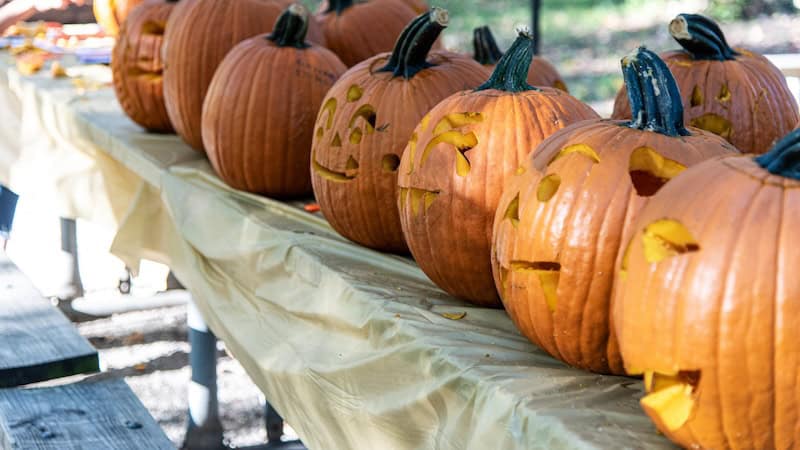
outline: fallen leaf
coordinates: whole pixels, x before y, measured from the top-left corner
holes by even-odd
[[[460,312],[458,313],[442,313],[441,315],[446,318],[452,320],[460,320],[466,317],[467,313],[465,312]]]

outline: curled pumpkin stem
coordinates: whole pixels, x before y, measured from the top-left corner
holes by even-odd
[[[683,108],[680,92],[670,70],[657,54],[643,47],[639,47],[636,51],[622,59],[621,63],[625,84],[632,113],[632,120],[626,124],[632,128],[652,131],[671,136],[685,136],[690,135],[683,122]]]
[[[670,22],[669,29],[671,36],[696,60],[733,60],[738,54],[727,43],[723,32],[714,21],[704,16],[695,14],[680,14]]]
[[[534,41],[529,31],[525,29],[519,31],[518,37],[506,53],[500,60],[488,81],[474,90],[479,91],[493,89],[514,93],[539,89],[528,84],[527,80],[530,67],[534,52]]]
[[[474,29],[473,36],[474,58],[476,61],[482,65],[495,65],[503,56],[503,52],[500,50],[492,33],[488,26],[483,26]]]
[[[335,13],[339,16],[344,11],[350,7],[353,6],[354,0],[329,0],[328,7],[324,14]]]
[[[387,65],[377,71],[382,72],[391,72],[396,76],[402,76],[408,80],[420,71],[434,65],[427,61],[428,54],[436,40],[449,23],[449,16],[447,10],[435,7],[421,15],[408,24],[399,37]]]
[[[267,38],[280,47],[308,48],[309,46],[305,41],[306,35],[308,30],[309,12],[305,6],[296,3],[289,6],[278,18],[272,32]]]
[[[775,175],[800,180],[800,129],[791,132],[774,145],[770,151],[755,158],[755,161],[763,168]]]

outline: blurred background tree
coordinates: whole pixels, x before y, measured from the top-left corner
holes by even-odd
[[[793,13],[797,11],[794,0],[709,0],[708,12],[725,20],[746,19],[751,19],[763,15],[769,15],[779,13]]]

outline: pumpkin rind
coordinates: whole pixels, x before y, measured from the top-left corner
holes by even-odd
[[[474,59],[491,71],[503,55],[503,53],[499,48],[493,35],[488,26],[484,26],[473,29],[473,37]],[[533,86],[542,86],[551,87],[563,90],[565,92],[569,92],[565,82],[558,72],[554,65],[544,58],[539,56],[534,56],[531,63],[528,76],[528,83]]]
[[[163,64],[161,57],[161,50],[166,22],[176,2],[167,0],[148,0],[134,9],[123,24],[117,41],[114,47],[111,62],[114,89],[123,111],[135,122],[149,131],[162,132],[171,132],[172,128],[165,106],[162,87]]]
[[[625,274],[619,283],[613,311],[619,343],[627,368],[646,374],[648,394],[641,403],[663,434],[684,447],[718,449],[741,448],[792,448],[800,438],[800,418],[795,407],[800,394],[796,378],[800,367],[800,341],[796,327],[800,314],[800,287],[794,274],[800,269],[800,255],[791,244],[794,232],[800,224],[800,183],[797,179],[797,154],[800,147],[800,133],[794,132],[778,144],[767,160],[744,157],[725,157],[704,162],[686,171],[654,196],[635,221],[625,261],[618,261],[617,270]],[[649,399],[665,395],[669,384],[686,386],[688,414],[677,414],[681,401],[668,405]],[[769,161],[789,157],[774,168]],[[660,378],[669,382],[654,383]]]
[[[177,133],[196,150],[203,151],[201,132],[201,118],[203,101],[215,70],[229,50],[244,39],[270,31],[280,13],[291,4],[291,0],[183,0],[175,8],[168,21],[164,41],[164,93],[168,114]],[[308,41],[317,42],[323,41],[313,20],[309,25]]]
[[[299,28],[301,21],[306,27],[310,18],[306,9],[299,5],[292,5],[281,17],[285,24],[277,24],[272,34],[250,38],[236,45],[220,64],[210,85],[203,109],[203,140],[211,164],[222,179],[233,188],[274,197],[294,197],[311,193],[311,186],[309,168],[314,119],[326,93],[346,68],[336,55],[321,46],[304,43],[305,31]],[[285,15],[292,15],[294,22],[289,22]]]
[[[325,37],[327,47],[337,54],[346,65],[350,67],[380,53],[391,51],[397,39],[404,28],[418,13],[404,0],[370,0],[363,2],[355,2],[351,0],[333,0],[327,9],[318,14],[317,18]]]
[[[681,91],[685,109],[684,119],[687,124],[706,129],[722,136],[743,152],[753,153],[765,151],[779,138],[792,130],[800,119],[797,105],[780,70],[762,55],[740,48],[730,49],[716,24],[701,16],[681,14],[670,24],[670,32],[687,50],[665,52],[661,56],[670,68]],[[630,118],[630,110],[625,99],[624,86],[616,97],[612,118],[619,119]],[[715,37],[713,43],[700,47],[690,39],[683,39],[701,25],[706,27],[704,33]]]
[[[451,294],[480,305],[498,307],[500,303],[492,278],[490,259],[492,223],[504,182],[512,176],[523,160],[546,136],[574,122],[598,117],[591,108],[560,90],[550,88],[532,89],[526,82],[532,51],[529,37],[523,35],[517,39],[498,66],[489,81],[476,90],[457,93],[440,102],[420,123],[403,155],[399,170],[400,197],[398,202],[404,235],[411,251],[421,269],[440,287]]]
[[[312,177],[314,192],[322,210],[332,227],[345,237],[368,247],[402,254],[408,251],[402,233],[399,214],[395,206],[397,197],[397,165],[417,123],[440,100],[457,91],[477,86],[488,75],[484,68],[468,57],[447,51],[427,51],[436,36],[428,34],[427,47],[418,45],[412,55],[400,51],[404,39],[400,38],[395,52],[376,56],[355,66],[345,73],[330,90],[317,117],[312,158]],[[438,34],[447,22],[445,10],[434,9],[411,22],[428,28],[426,32]],[[411,58],[415,62],[409,65],[402,61],[391,61],[396,52],[398,60]],[[423,29],[405,39],[420,39]],[[392,71],[385,70],[390,62],[394,63]]]

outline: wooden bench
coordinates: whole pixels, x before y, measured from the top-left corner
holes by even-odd
[[[100,450],[129,449],[170,449],[175,448],[135,395],[123,380],[91,378],[75,383],[51,387],[21,388],[17,386],[99,371],[98,353],[61,312],[39,293],[19,269],[0,250],[0,389],[0,411],[0,450],[35,449],[96,449]]]

